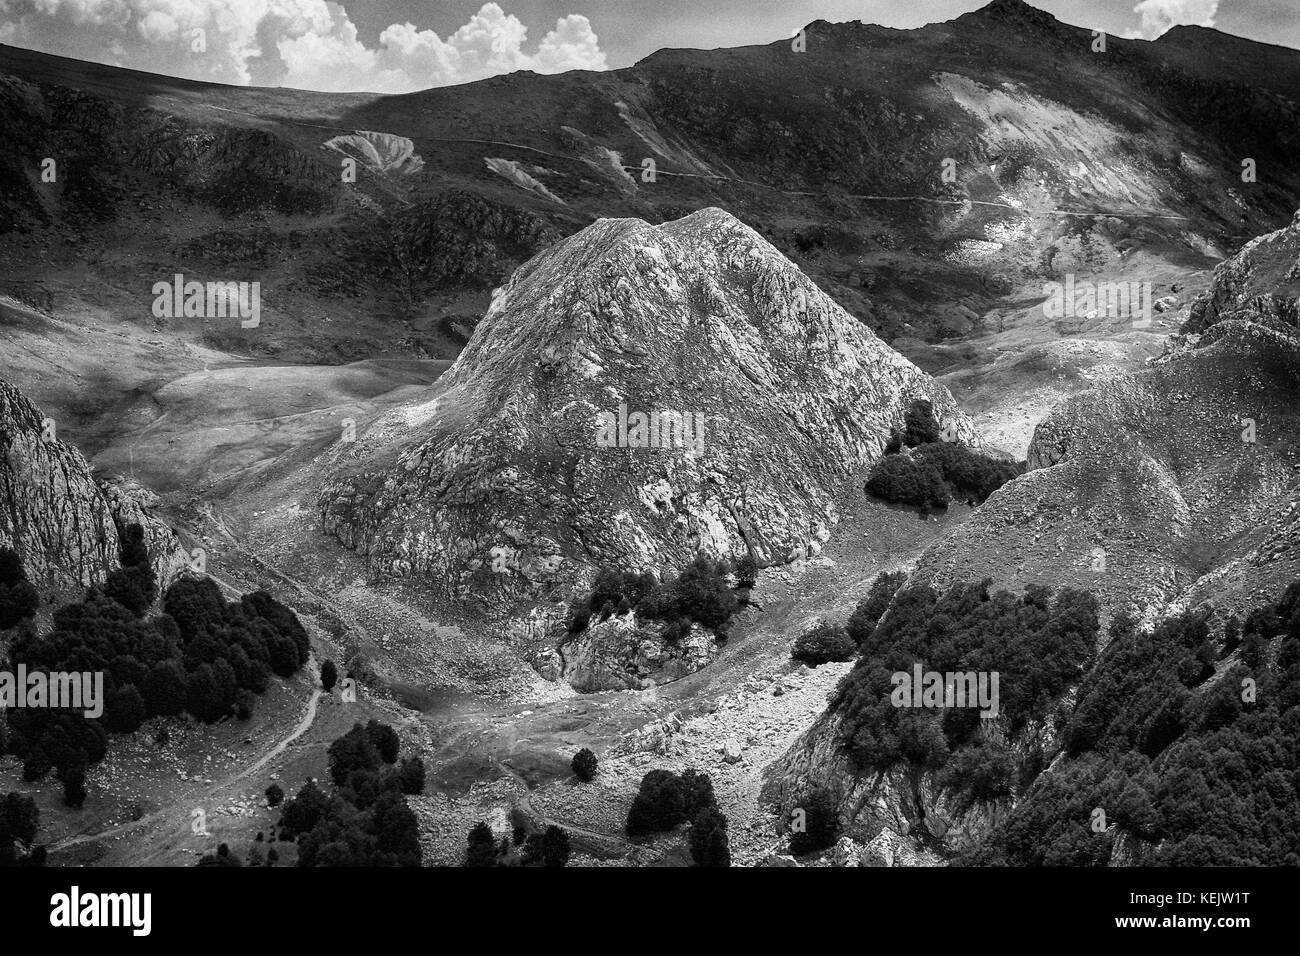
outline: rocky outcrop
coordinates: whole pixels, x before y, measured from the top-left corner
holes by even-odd
[[[977,437],[949,393],[853,319],[759,235],[722,210],[708,209],[657,227],[637,220],[601,220],[526,263],[497,295],[461,356],[425,400],[388,414],[330,453],[319,501],[325,530],[365,555],[379,575],[422,575],[451,594],[494,595],[493,604],[546,599],[587,578],[595,566],[666,571],[681,567],[698,553],[736,557],[751,552],[761,564],[784,563],[818,551],[838,518],[832,501],[846,477],[876,458],[912,399],[927,398],[968,444]]]
[[[1256,587],[1268,581],[1265,593],[1246,594],[1245,574],[1227,582],[1223,569],[1250,559],[1262,547],[1293,562],[1288,531],[1297,501],[1295,486],[1300,474],[1300,418],[1294,400],[1300,385],[1300,340],[1295,326],[1300,300],[1300,217],[1291,226],[1254,241],[1216,270],[1212,286],[1196,303],[1180,345],[1139,373],[1111,378],[1058,406],[1036,429],[1028,454],[1030,472],[997,491],[970,519],[927,550],[918,562],[912,581],[928,580],[939,586],[990,576],[997,585],[1017,590],[1030,583],[1083,588],[1097,593],[1106,612],[1129,606],[1149,621],[1189,596],[1252,606],[1286,583],[1285,573],[1256,575]]]
[[[678,642],[671,643],[662,639],[663,624],[656,622],[644,622],[630,614],[614,616],[602,622],[592,624],[560,647],[563,664],[560,675],[578,691],[586,693],[608,690],[641,689],[673,681],[702,669],[716,657],[717,638],[711,633],[695,624]]]
[[[148,549],[160,582],[165,585],[185,567],[186,556],[173,530],[150,515],[156,499],[138,486],[101,484],[92,476],[90,466],[75,447],[57,439],[57,424],[50,421],[12,385],[0,380],[0,546],[12,548],[21,556],[29,579],[40,589],[76,589],[101,582],[119,563],[119,532],[132,522],[144,527]]]
[[[1009,802],[967,805],[958,802],[942,788],[934,772],[917,772],[902,764],[881,772],[859,772],[843,746],[840,714],[828,710],[787,752],[764,771],[763,799],[788,819],[789,812],[816,791],[828,794],[837,811],[839,826],[845,836],[878,849],[886,843],[895,846],[889,861],[900,855],[933,858],[933,847],[953,852],[977,843],[994,825]],[[1041,728],[1032,728],[1011,744],[1021,748],[1047,733]],[[897,865],[868,861],[864,865]],[[893,835],[876,842],[883,832]],[[997,728],[990,728],[986,733],[998,734]]]
[[[1289,325],[1296,306],[1300,217],[1289,228],[1256,241],[1216,271],[1214,283],[1192,313],[1211,324],[1140,374],[1113,378],[1061,405],[1038,428],[1029,452],[1030,472],[1001,488],[967,520],[923,553],[908,583],[930,582],[940,586],[988,577],[1013,591],[1033,582],[1092,590],[1110,612],[1125,607],[1139,611],[1148,623],[1177,609],[1211,603],[1222,613],[1247,613],[1300,577],[1300,414],[1294,406],[1300,379],[1300,337]],[[934,774],[898,766],[880,774],[855,767],[843,745],[842,714],[830,709],[767,771],[764,797],[785,812],[814,790],[829,793],[847,837],[902,845],[911,853],[929,847],[949,853],[979,842],[1011,806],[1007,800],[958,806],[939,788]],[[1032,747],[1051,757],[1061,749],[1049,725],[1032,725],[1007,744],[1023,755]],[[1117,866],[1140,859],[1141,847],[1129,842],[1115,849]],[[1000,719],[980,731],[997,733]]]

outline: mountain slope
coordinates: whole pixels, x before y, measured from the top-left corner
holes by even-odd
[[[783,563],[820,548],[836,519],[832,499],[845,477],[878,455],[912,399],[928,398],[966,442],[976,438],[949,394],[856,322],[755,232],[720,210],[708,209],[657,228],[636,220],[603,220],[529,261],[500,292],[459,359],[424,401],[381,417],[349,443],[339,443],[320,500],[325,529],[367,556],[376,572],[430,574],[434,586],[459,595],[475,591],[536,598],[598,565],[663,571],[684,565],[698,552],[737,557],[749,551],[761,565]],[[635,413],[682,416],[684,436],[660,429],[666,447],[635,447]],[[628,442],[615,431],[600,440],[601,415],[632,421]]]

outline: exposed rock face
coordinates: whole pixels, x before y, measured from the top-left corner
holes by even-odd
[[[161,585],[165,585],[183,569],[187,558],[173,530],[150,516],[151,495],[138,487],[101,485],[92,476],[89,464],[73,446],[47,437],[44,415],[9,383],[0,380],[0,546],[12,547],[22,558],[28,577],[40,589],[80,588],[100,582],[119,565],[119,530],[137,522],[145,529],[146,543]]]
[[[561,675],[579,692],[594,692],[607,690],[640,689],[678,679],[700,670],[716,657],[716,638],[704,628],[692,626],[690,633],[673,645],[659,637],[663,627],[660,623],[639,621],[634,615],[628,614],[592,624],[560,648],[563,664]]]
[[[953,851],[976,843],[993,827],[1004,804],[959,806],[942,790],[934,772],[917,773],[901,764],[884,772],[858,773],[841,742],[841,720],[839,714],[829,710],[777,761],[767,767],[762,797],[785,814],[814,791],[825,790],[838,810],[839,823],[845,835],[873,847],[882,833],[893,834],[883,839],[894,848],[888,862],[866,860],[864,865],[923,865],[915,860],[906,864],[892,862],[896,856],[933,856],[922,851],[921,839],[907,835],[924,833],[925,842]],[[1033,728],[1024,735],[1025,742],[1044,731]],[[1012,741],[1013,745],[1024,745],[1024,741]]]
[[[1248,612],[1300,576],[1300,415],[1295,406],[1300,387],[1300,337],[1294,330],[1300,270],[1300,221],[1256,241],[1217,269],[1213,286],[1195,305],[1192,319],[1205,333],[1137,375],[1112,379],[1063,404],[1038,427],[1030,451],[1030,472],[1000,489],[969,518],[924,553],[909,582],[931,581],[939,586],[987,577],[1012,590],[1034,582],[1092,590],[1110,611],[1132,604],[1149,619],[1209,601],[1223,614]],[[859,773],[841,743],[841,715],[829,709],[782,758],[768,768],[764,797],[784,809],[815,788],[827,790],[849,836],[886,839],[916,849],[917,826],[925,826],[928,843],[952,851],[979,841],[1007,807],[1006,801],[958,808],[938,789],[933,775],[897,767],[886,773]],[[1031,727],[1009,743],[1014,750],[1034,744],[1050,757],[1061,748],[1048,726]],[[1133,862],[1142,850],[1130,843],[1115,848],[1115,863]]]
[[[973,445],[977,437],[949,393],[854,320],[759,235],[722,210],[708,209],[657,227],[637,220],[601,220],[525,264],[496,297],[458,361],[426,400],[375,421],[350,445],[338,445],[319,499],[325,529],[366,555],[379,574],[426,574],[447,591],[537,600],[588,575],[595,565],[662,571],[679,568],[700,552],[737,557],[751,551],[761,564],[781,563],[817,552],[837,519],[831,500],[846,476],[875,459],[912,399],[925,398]],[[663,447],[638,447],[637,412],[658,422]],[[672,431],[675,415],[686,427]]]
[[[1136,375],[1114,377],[1062,404],[1038,426],[1029,450],[1029,473],[999,490],[968,521],[922,554],[912,581],[929,580],[939,586],[991,576],[997,585],[1018,589],[1031,582],[1088,589],[1097,594],[1108,613],[1130,604],[1149,620],[1188,595],[1257,604],[1240,575],[1234,584],[1223,580],[1223,568],[1247,559],[1262,546],[1293,563],[1300,555],[1275,537],[1282,528],[1295,525],[1296,480],[1300,475],[1300,418],[1295,401],[1300,388],[1300,339],[1295,330],[1300,299],[1300,219],[1289,227],[1256,240],[1216,270],[1212,286],[1193,306],[1187,343]],[[1255,587],[1281,588],[1286,573],[1256,576]]]

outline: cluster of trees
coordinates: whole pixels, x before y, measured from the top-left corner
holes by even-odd
[[[634,838],[642,838],[658,832],[670,831],[687,820],[691,825],[689,840],[693,861],[699,866],[731,866],[726,816],[719,811],[710,776],[688,768],[679,775],[666,769],[656,769],[645,774],[629,811],[626,823],[627,834]]]
[[[52,630],[41,638],[30,629],[19,633],[10,645],[10,670],[22,663],[29,672],[103,673],[103,718],[87,719],[83,710],[52,708],[15,708],[9,712],[8,750],[24,760],[24,780],[38,780],[53,768],[64,785],[64,802],[75,807],[83,802],[85,770],[106,755],[107,732],[132,733],[149,717],[188,714],[211,723],[233,713],[245,720],[251,715],[255,695],[266,690],[271,674],[289,678],[308,659],[310,638],[294,613],[265,592],[255,592],[229,604],[211,578],[181,578],[165,592],[162,612],[146,618],[158,592],[138,524],[123,532],[122,567],[111,574],[102,589],[90,589],[83,600],[60,607],[52,614]],[[0,558],[0,573],[14,577],[13,563]]]
[[[944,440],[930,401],[916,400],[906,413],[904,432],[895,431],[886,447],[886,453],[874,466],[865,485],[865,493],[888,502],[917,507],[924,513],[945,508],[953,499],[979,505],[1005,483],[1023,473],[1025,465],[984,455],[963,446]],[[900,453],[904,446],[914,450],[907,454]]]
[[[1068,687],[1078,682],[1092,662],[1099,625],[1097,600],[1087,592],[1031,586],[1020,597],[1004,590],[990,594],[989,578],[977,584],[955,584],[941,595],[926,583],[900,589],[878,622],[869,622],[888,583],[862,603],[851,621],[851,633],[859,641],[860,657],[832,698],[831,706],[841,714],[844,742],[856,764],[864,770],[884,770],[904,760],[920,769],[942,770],[955,755],[961,757],[945,778],[966,797],[1008,794],[1016,781],[1014,763],[999,748],[983,744],[977,733],[981,712],[974,706],[929,708],[897,707],[891,701],[894,673],[912,674],[918,662],[923,672],[998,672],[998,714],[1008,733],[1015,733],[1033,720],[1045,718]]]
[[[1232,617],[1217,633],[1208,609],[1170,617],[1147,634],[1139,631],[1132,617],[1120,613],[1111,623],[1109,645],[1080,687],[1073,710],[1064,721],[1065,766],[1043,777],[969,861],[976,863],[1027,865],[1106,865],[1119,832],[1147,841],[1150,863],[1187,866],[1300,865],[1300,684],[1300,582],[1295,582],[1278,602],[1252,610],[1244,623]]]
[[[724,637],[728,623],[740,607],[758,571],[752,559],[747,556],[738,562],[734,573],[739,585],[733,588],[728,579],[734,572],[727,560],[716,561],[701,553],[679,575],[660,581],[649,571],[638,573],[602,569],[596,575],[591,594],[572,603],[568,620],[568,632],[575,634],[585,630],[593,619],[600,622],[613,615],[633,612],[643,618],[667,622],[662,635],[671,643],[685,636],[694,622]]]
[[[39,826],[39,812],[32,797],[16,793],[9,793],[0,798],[0,867],[19,866],[35,866],[44,865],[45,851],[43,847],[31,848]]]
[[[394,729],[371,719],[365,726],[357,722],[349,732],[332,743],[328,751],[330,772],[336,790],[328,795],[313,781],[308,781],[295,796],[283,802],[279,824],[281,839],[297,839],[299,867],[419,866],[421,862],[418,821],[405,796],[423,792],[425,779],[423,761],[418,757],[399,760],[400,742]]]
[[[39,596],[33,585],[29,582],[20,558],[11,548],[0,548],[0,630],[5,630],[16,626],[21,622],[34,616],[39,605]]]
[[[795,660],[813,667],[829,662],[850,660],[856,652],[857,646],[844,626],[834,624],[823,619],[811,629],[798,637],[792,646],[791,657]]]
[[[561,867],[566,866],[571,854],[570,840],[566,830],[551,824],[542,832],[523,822],[515,826],[511,837],[503,837],[498,843],[489,825],[480,821],[468,832],[465,866],[476,867],[516,866],[533,867]]]

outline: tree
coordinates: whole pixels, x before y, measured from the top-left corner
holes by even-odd
[[[0,631],[14,627],[22,621],[33,617],[39,606],[39,595],[28,580],[20,559],[16,552],[9,548],[0,548]]]
[[[425,788],[426,776],[425,766],[422,759],[417,756],[410,758],[402,758],[397,772],[400,790],[403,794],[412,795],[422,794]]]
[[[739,587],[752,588],[756,581],[759,569],[755,560],[751,554],[746,553],[738,561],[735,568],[735,575]]]
[[[331,660],[325,660],[321,666],[320,673],[321,684],[326,693],[330,693],[337,682],[338,675],[335,663]]]
[[[400,748],[400,739],[392,727],[372,719],[366,724],[366,734],[383,761],[388,764],[392,764],[396,762]]]
[[[152,715],[173,716],[180,714],[185,708],[188,692],[187,679],[181,663],[176,660],[166,660],[155,664],[150,670],[142,687],[147,711]]]
[[[570,854],[570,842],[568,832],[557,826],[552,825],[547,827],[542,838],[542,864],[547,867],[562,867],[567,864]]]
[[[706,867],[730,867],[729,841],[727,834],[727,818],[714,806],[706,806],[696,815],[692,823],[689,840],[692,857],[697,866]]]
[[[584,782],[590,782],[596,776],[598,761],[596,755],[589,749],[584,747],[572,758],[571,767],[575,775]]]
[[[838,815],[830,795],[824,790],[816,790],[806,797],[791,815],[791,827],[790,850],[793,855],[798,856],[828,848],[834,844],[838,833]]]
[[[131,733],[138,729],[147,716],[145,700],[135,686],[127,684],[106,695],[105,710],[105,722],[109,729],[117,733]]]
[[[810,630],[795,640],[791,653],[792,658],[813,667],[832,661],[846,661],[852,659],[857,648],[844,627],[822,620]]]
[[[83,766],[73,766],[62,775],[62,780],[64,787],[63,803],[73,808],[80,808],[86,799],[85,782],[85,771]]]
[[[277,783],[272,783],[265,791],[268,807],[274,808],[282,803],[284,796],[283,790]]]
[[[467,853],[464,865],[470,867],[491,867],[496,865],[496,843],[491,829],[486,823],[478,822],[469,832],[467,839]]]
[[[685,798],[681,779],[673,772],[662,769],[650,770],[643,778],[639,790],[630,808],[626,823],[627,832],[635,838],[657,832],[671,830],[685,819]]]

